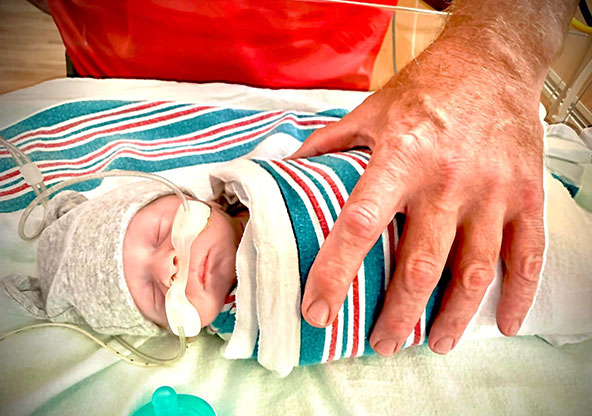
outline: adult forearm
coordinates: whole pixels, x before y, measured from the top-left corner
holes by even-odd
[[[543,82],[548,69],[552,61],[561,49],[565,35],[578,0],[531,0],[518,2],[511,0],[455,0],[452,13],[437,42],[447,43],[452,49],[457,49],[459,54],[469,54],[485,66],[483,70],[488,70],[487,65],[495,65],[507,75],[525,81]]]

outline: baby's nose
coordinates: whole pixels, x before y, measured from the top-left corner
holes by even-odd
[[[168,288],[171,285],[178,270],[178,262],[176,254],[174,250],[170,250],[161,256],[156,256],[154,260],[155,271],[155,275],[161,280],[162,284]]]

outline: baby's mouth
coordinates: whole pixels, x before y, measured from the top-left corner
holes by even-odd
[[[208,266],[209,266],[208,262],[210,253],[208,250],[208,252],[203,259],[201,263],[199,268],[198,279],[201,283],[204,289],[206,288],[206,275],[208,271]]]

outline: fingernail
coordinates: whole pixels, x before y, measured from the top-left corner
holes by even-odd
[[[445,354],[449,352],[452,348],[454,344],[454,339],[451,337],[443,337],[434,344],[434,352],[441,354]]]
[[[314,323],[320,326],[328,326],[328,320],[330,312],[329,306],[324,300],[320,299],[313,302],[309,307],[307,311],[307,314],[310,320]]]
[[[513,336],[516,335],[521,325],[521,324],[520,320],[514,320],[512,324],[511,324],[509,328],[508,333],[509,336]]]
[[[374,349],[377,353],[383,356],[389,356],[393,355],[397,347],[397,343],[394,340],[390,339],[383,339],[375,344]]]

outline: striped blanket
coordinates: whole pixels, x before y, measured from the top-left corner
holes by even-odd
[[[398,237],[396,220],[389,224],[368,254],[353,281],[336,319],[329,327],[321,329],[313,327],[301,318],[300,301],[309,271],[316,256],[353,188],[369,162],[369,153],[362,151],[351,151],[298,160],[239,160],[214,171],[211,179],[218,192],[237,197],[249,208],[251,217],[238,252],[237,269],[239,281],[238,288],[228,299],[223,311],[209,328],[227,340],[225,354],[227,358],[257,358],[264,366],[285,376],[297,365],[324,363],[339,359],[374,354],[369,342],[370,332],[380,310],[388,283],[394,269],[394,253]],[[427,342],[426,332],[436,312],[446,279],[442,279],[440,284],[433,293],[423,314],[403,347],[415,346]]]
[[[370,155],[363,151],[349,151],[296,160],[250,159],[238,160],[213,171],[211,177],[214,193],[235,196],[250,209],[250,218],[237,255],[238,288],[228,299],[223,311],[212,324],[212,331],[221,335],[226,341],[224,354],[228,359],[255,358],[265,367],[285,377],[295,366],[330,362],[335,360],[373,354],[368,339],[382,306],[386,288],[395,266],[394,254],[404,219],[397,217],[383,232],[365,258],[350,286],[345,300],[334,322],[326,328],[313,328],[301,317],[300,304],[309,271],[318,252],[329,233],[348,197],[369,162]],[[585,323],[583,317],[591,313],[585,293],[590,293],[589,268],[567,265],[574,260],[581,263],[588,262],[566,249],[585,225],[573,211],[574,222],[581,222],[567,234],[561,223],[553,222],[549,227],[551,242],[547,255],[548,262],[541,277],[540,290],[519,335],[543,335],[552,342],[571,342],[587,338],[591,332],[590,322]],[[465,333],[465,339],[480,339],[501,336],[496,324],[496,309],[501,291],[502,275],[501,261],[499,261],[495,277],[477,313]],[[451,274],[446,270],[430,297],[423,313],[402,348],[427,344],[430,329],[442,301]],[[558,205],[557,198],[565,197],[573,205],[559,183],[554,183],[549,193],[548,211],[554,212]],[[566,287],[563,269],[572,270],[571,282],[580,281],[578,292]]]
[[[266,138],[277,133],[286,133],[303,142],[313,130],[335,121],[345,114],[345,110],[332,110],[316,114],[290,111],[264,111],[221,108],[187,103],[160,101],[93,100],[69,102],[46,109],[2,130],[0,134],[22,150],[39,166],[47,186],[80,175],[106,170],[121,169],[155,172],[187,166],[224,162],[246,155]],[[0,213],[21,210],[33,199],[34,194],[22,177],[15,163],[5,149],[0,147]],[[85,192],[100,185],[98,180],[74,185],[72,189]]]

